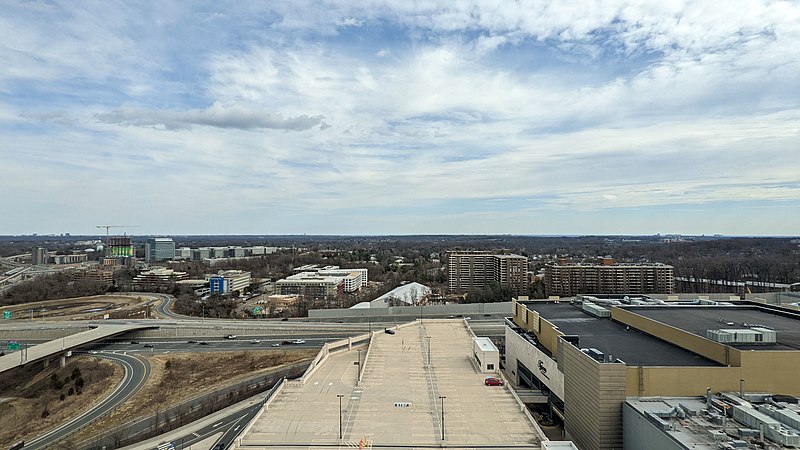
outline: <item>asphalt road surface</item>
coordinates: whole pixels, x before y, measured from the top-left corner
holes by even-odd
[[[63,425],[25,444],[25,449],[32,449],[43,448],[53,443],[61,441],[74,432],[78,430],[112,410],[127,400],[141,388],[150,374],[150,367],[146,360],[135,356],[122,354],[97,354],[96,356],[116,362],[122,365],[125,373],[122,381],[111,394],[94,407]]]
[[[136,340],[137,344],[133,344],[129,341],[114,343],[102,343],[93,345],[88,349],[106,354],[110,352],[131,354],[142,353],[196,352],[221,351],[275,350],[319,348],[326,342],[341,338],[335,337],[321,338],[317,337],[311,338],[300,338],[305,340],[305,344],[283,344],[284,341],[297,339],[296,335],[287,339],[271,337],[248,337],[247,338],[231,339],[220,338],[211,340],[202,339],[195,339],[167,340],[163,339],[147,340]],[[199,344],[203,341],[207,344]],[[251,340],[260,341],[256,343]],[[277,348],[272,346],[278,344]]]
[[[250,422],[262,406],[259,404],[246,409],[235,412],[228,415],[217,420],[212,424],[176,439],[171,441],[176,450],[182,450],[213,435],[223,431],[223,435],[215,441],[213,445],[222,444],[221,448],[225,449],[229,448],[231,444],[242,430]]]

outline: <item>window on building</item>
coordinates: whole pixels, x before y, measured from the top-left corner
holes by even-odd
[[[487,364],[487,370],[494,370],[494,364]]]

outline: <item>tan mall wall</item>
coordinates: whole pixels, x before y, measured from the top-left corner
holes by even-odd
[[[617,307],[611,307],[612,319],[635,328],[656,337],[724,365],[738,365],[738,361],[732,361],[730,353],[734,350],[724,345],[683,330],[658,322]]]
[[[556,355],[557,349],[558,338],[564,335],[554,325],[545,319],[540,317],[537,311],[529,310],[523,303],[514,302],[514,323],[524,329],[534,334],[542,345],[550,351],[552,355]]]
[[[540,318],[540,331],[537,335],[539,342],[549,350],[553,356],[557,354],[558,338],[564,335],[564,334],[558,330],[555,326],[544,318]]]

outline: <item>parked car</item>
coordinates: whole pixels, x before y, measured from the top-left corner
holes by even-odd
[[[385,329],[384,332],[387,334],[393,335],[397,333],[393,330],[389,329]]]
[[[485,385],[488,386],[501,386],[504,384],[502,380],[498,378],[494,377],[487,377],[485,380]]]

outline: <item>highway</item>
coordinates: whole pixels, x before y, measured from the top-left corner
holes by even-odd
[[[228,448],[242,429],[249,423],[258,412],[261,407],[260,403],[244,410],[233,413],[217,421],[213,424],[205,427],[195,432],[175,440],[175,448],[180,450],[223,430],[223,435],[215,441],[214,445],[221,444],[223,448]]]
[[[310,337],[303,339],[306,343],[300,344],[284,344],[285,341],[297,339],[295,335],[290,338],[260,337],[251,338],[250,335],[246,338],[229,339],[195,340],[180,340],[174,339],[166,340],[162,339],[136,340],[137,344],[132,344],[131,341],[99,343],[86,348],[104,355],[111,352],[132,354],[141,353],[197,352],[234,351],[265,350],[280,350],[310,348],[319,348],[326,342],[341,338],[339,337]],[[259,343],[253,343],[250,339],[257,339]],[[274,348],[273,344],[280,344]],[[149,344],[153,347],[144,347]],[[203,341],[207,344],[199,344]]]
[[[135,394],[144,384],[150,374],[150,364],[142,358],[131,355],[119,354],[99,354],[95,356],[113,361],[122,365],[125,373],[122,381],[113,392],[94,407],[66,423],[27,443],[24,448],[38,449],[63,440],[72,433],[84,427],[112,410]]]

